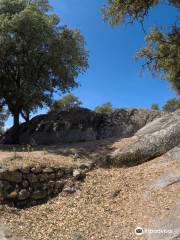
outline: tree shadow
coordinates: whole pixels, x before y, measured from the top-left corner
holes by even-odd
[[[7,153],[16,153],[20,155],[32,153],[34,154],[33,156],[45,155],[45,159],[53,160],[53,159],[57,160],[58,164],[62,163],[61,161],[61,157],[65,157],[63,161],[68,161],[69,157],[75,164],[82,163],[94,163],[98,167],[106,168],[119,167],[131,167],[139,164],[139,162],[131,162],[133,161],[126,162],[122,162],[121,166],[116,166],[111,162],[108,161],[108,158],[111,154],[113,152],[118,149],[118,150],[122,149],[128,145],[132,143],[132,138],[108,138],[92,141],[86,142],[66,143],[62,143],[50,145],[37,146],[23,145],[0,145],[0,152]]]

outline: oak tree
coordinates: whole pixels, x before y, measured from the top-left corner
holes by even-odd
[[[79,108],[82,104],[82,103],[77,96],[72,95],[74,94],[69,94],[67,95],[66,95],[59,100],[55,101],[50,109],[50,111],[56,111],[54,112],[63,111],[68,111],[72,109]]]
[[[88,54],[85,48],[85,42],[79,30],[72,30],[60,25],[60,20],[58,16],[52,13],[48,0],[0,0],[0,98],[3,98],[10,111],[14,118],[14,126],[18,127],[20,113],[28,120],[31,112],[40,107],[51,104],[54,92],[64,92],[78,86],[77,77],[80,73],[84,72],[88,66]]]
[[[180,98],[172,98],[174,99],[169,99],[163,107],[163,110],[167,112],[172,112],[177,110],[180,109]]]
[[[96,107],[95,110],[96,113],[104,114],[108,114],[108,115],[112,113],[113,111],[113,107],[111,103],[110,102],[106,102],[108,103],[105,103]]]
[[[174,22],[168,31],[164,29],[155,27],[151,30],[150,34],[145,36],[146,46],[140,50],[136,55],[137,58],[143,58],[146,63],[142,66],[148,68],[152,74],[169,81],[178,94],[180,94],[180,33],[180,29],[178,19]],[[180,6],[180,0],[163,0],[165,1],[157,0],[125,0],[108,0],[108,2],[104,9],[104,14],[105,20],[114,26],[124,22],[133,23],[137,21],[143,25],[144,20],[149,14],[151,9],[155,7],[159,4],[167,4],[174,7],[179,10]]]

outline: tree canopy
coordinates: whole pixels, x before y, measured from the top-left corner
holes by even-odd
[[[144,59],[145,63],[142,67],[147,67],[154,76],[154,74],[162,78],[168,80],[172,85],[173,89],[180,95],[180,44],[179,46],[180,38],[180,29],[178,25],[178,20],[174,23],[172,25],[168,31],[164,29],[155,27],[151,30],[150,34],[145,36],[146,46],[138,51],[135,57]],[[178,9],[180,8],[180,0],[167,0],[163,1],[157,0],[146,0],[148,1],[140,0],[108,0],[108,3],[104,9],[105,20],[109,22],[112,26],[125,22],[133,23],[137,21],[143,24],[145,17],[149,15],[150,9],[156,6],[161,3],[168,4]]]
[[[0,0],[0,98],[3,98],[5,103],[14,117],[14,125],[19,126],[19,114],[27,115],[32,111],[45,105],[50,105],[52,101],[53,92],[64,92],[78,86],[77,77],[80,73],[84,72],[88,66],[88,54],[85,48],[85,42],[79,30],[72,30],[60,25],[60,20],[58,16],[49,12],[50,8],[49,4],[47,0]]]
[[[108,103],[105,103],[101,105],[96,107],[95,110],[96,113],[107,114],[111,114],[113,111],[113,107],[111,103],[110,102],[106,102]]]
[[[163,110],[167,112],[172,112],[177,110],[180,109],[180,98],[175,98],[168,100],[164,106],[163,105]]]
[[[157,28],[152,29],[151,33],[145,37],[146,43],[147,43],[146,47],[142,48],[136,55],[137,58],[141,58],[145,60],[146,64],[143,66],[147,66],[151,73],[154,75],[160,76],[160,78],[166,79],[170,81],[172,85],[173,89],[175,89],[177,93],[179,93],[180,95],[180,43],[180,29],[178,26],[174,25],[171,31],[172,32],[166,33],[162,32]]]
[[[158,104],[155,103],[151,105],[151,109],[154,110],[159,110],[159,108]]]
[[[54,112],[63,111],[68,111],[72,109],[79,108],[82,104],[83,103],[79,100],[80,99],[72,94],[67,94],[69,95],[66,95],[59,100],[54,102],[51,108],[50,107],[50,111],[56,111]]]
[[[145,17],[147,17],[151,8],[155,7],[156,6],[163,1],[159,0],[145,0],[147,1],[141,0],[125,0],[127,1],[121,0],[108,0],[108,2],[104,8],[103,11],[105,20],[109,22],[112,25],[116,25],[123,22],[133,23],[136,21],[143,22]],[[171,5],[175,7],[180,8],[180,4],[179,0],[164,0],[163,3]]]

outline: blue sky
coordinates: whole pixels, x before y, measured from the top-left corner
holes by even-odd
[[[66,25],[72,29],[79,28],[86,40],[86,47],[89,52],[89,68],[85,74],[79,76],[78,80],[82,86],[72,92],[79,97],[83,103],[83,106],[92,109],[96,106],[105,102],[111,102],[114,107],[142,107],[149,108],[154,103],[158,103],[161,107],[168,99],[177,96],[170,88],[169,84],[165,81],[157,79],[145,71],[142,76],[140,73],[142,62],[133,60],[133,55],[144,43],[144,34],[139,23],[132,25],[121,25],[113,28],[103,21],[101,10],[106,1],[107,0],[50,0],[50,4],[53,6],[54,10],[61,18],[61,24]],[[151,11],[150,15],[145,22],[145,29],[148,29],[152,26],[159,25],[170,25],[177,16],[177,12],[175,9],[168,6],[159,6]],[[10,118],[5,126],[9,127],[12,123]]]

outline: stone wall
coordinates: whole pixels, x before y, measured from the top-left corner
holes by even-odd
[[[29,123],[25,123],[21,124],[18,134],[19,136],[19,143],[22,144],[41,145],[73,142],[88,141],[92,141],[98,139],[117,137],[122,138],[131,136],[137,131],[153,120],[161,115],[160,111],[141,109],[121,109],[115,110],[112,114],[108,115],[102,114],[98,114],[88,109],[81,108],[73,110],[55,113],[55,112],[50,113],[34,117]],[[1,142],[7,144],[13,144],[13,137],[11,136],[18,135],[13,133],[13,129],[10,129],[5,135]]]
[[[41,166],[16,168],[11,170],[5,169],[0,168],[0,201],[3,203],[9,203],[20,207],[38,204],[56,195],[62,191],[65,191],[71,193],[76,191],[75,187],[75,182],[79,181],[83,181],[86,176],[86,172],[89,170],[88,166],[83,165],[78,169],[69,168],[61,167],[51,167]]]

